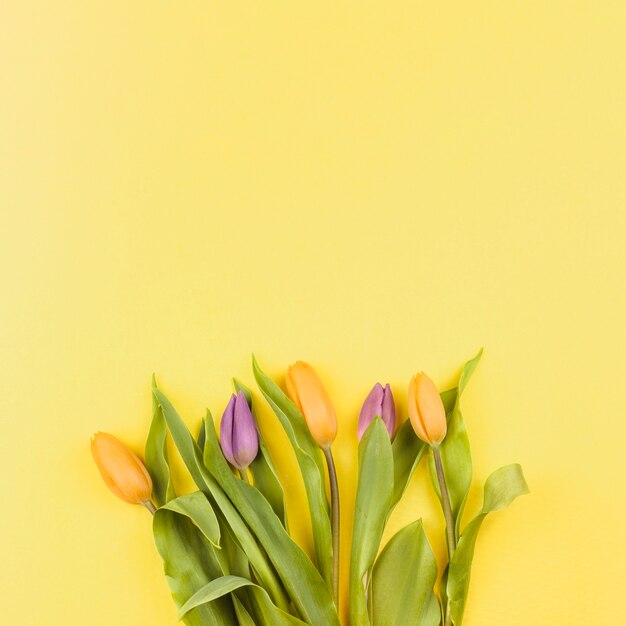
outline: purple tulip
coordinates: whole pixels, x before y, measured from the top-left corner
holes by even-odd
[[[255,422],[243,391],[239,391],[237,395],[232,395],[223,415],[220,426],[220,442],[223,453],[230,464],[241,470],[246,469],[258,454],[258,435]]]
[[[377,416],[381,418],[389,433],[392,438],[395,428],[396,414],[394,400],[389,383],[383,388],[380,383],[376,383],[368,395],[361,409],[358,422],[358,438],[360,440],[371,423]]]

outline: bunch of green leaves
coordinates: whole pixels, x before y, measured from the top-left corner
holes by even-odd
[[[520,465],[505,466],[493,473],[486,481],[483,509],[460,533],[461,518],[472,479],[472,465],[469,441],[461,410],[461,397],[482,355],[482,351],[463,366],[457,387],[441,394],[448,422],[447,435],[440,447],[452,508],[458,545],[451,562],[446,564],[437,596],[435,588],[438,573],[436,561],[420,520],[400,530],[378,555],[384,530],[391,513],[403,494],[412,476],[423,457],[428,456],[429,467],[433,465],[429,447],[416,436],[408,419],[402,424],[392,443],[380,418],[376,418],[367,429],[359,445],[359,466],[350,567],[350,626],[440,626],[449,601],[452,624],[461,625],[469,588],[470,575],[476,537],[487,513],[504,508],[518,496],[528,492]],[[431,473],[433,485],[440,499],[438,483],[432,468]]]
[[[154,410],[152,423],[146,447],[146,463],[154,482],[154,498],[158,507],[154,516],[153,529],[156,545],[163,560],[166,577],[181,618],[186,624],[193,626],[252,624],[263,626],[275,626],[303,624],[324,624],[338,626],[339,620],[328,586],[310,559],[289,535],[286,521],[283,490],[262,437],[260,441],[260,453],[251,467],[255,488],[235,476],[222,454],[211,415],[207,412],[200,435],[196,441],[172,404],[153,379]],[[176,497],[172,484],[167,449],[167,437],[172,439],[198,491]]]
[[[332,552],[331,529],[323,458],[299,409],[253,359],[253,374],[258,386],[289,438],[304,482],[312,528],[314,559],[310,559],[290,536],[286,512],[285,493],[258,424],[259,454],[250,466],[253,487],[236,476],[222,454],[211,415],[208,410],[196,439],[153,379],[153,416],[144,456],[154,484],[153,497],[158,508],[152,521],[156,546],[163,560],[166,577],[181,619],[190,626],[283,625],[339,626],[338,612],[332,597]],[[470,571],[477,534],[487,513],[503,508],[527,490],[521,470],[516,464],[499,469],[486,480],[484,508],[460,532],[460,522],[472,478],[470,447],[460,407],[461,396],[479,360],[480,353],[463,367],[458,386],[441,394],[448,421],[448,433],[441,450],[453,510],[458,547],[450,564],[446,564],[440,585],[437,589],[438,567],[420,519],[397,532],[380,552],[385,525],[422,459],[429,456],[429,447],[417,438],[408,420],[403,423],[392,442],[380,418],[373,420],[359,444],[359,469],[350,566],[350,622],[352,626],[439,626],[448,603],[454,626],[461,624],[469,586]],[[173,487],[167,442],[171,438],[198,490],[178,497]],[[235,391],[243,391],[252,409],[252,394],[244,385],[234,380]]]

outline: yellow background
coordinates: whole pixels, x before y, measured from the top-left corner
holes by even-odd
[[[0,6],[0,384],[2,390],[0,472],[2,479],[0,622],[17,626],[171,626],[177,622],[143,510],[125,505],[107,493],[89,458],[89,435],[99,429],[113,432],[141,451],[150,419],[149,375],[155,370],[162,386],[194,428],[206,405],[219,415],[228,399],[230,375],[251,383],[250,352],[277,378],[298,357],[312,362],[326,382],[341,419],[336,449],[343,501],[344,584],[356,465],[354,428],[362,398],[376,380],[393,384],[401,414],[410,373],[425,368],[442,388],[453,383],[460,364],[483,344],[487,350],[463,404],[473,447],[476,479],[468,513],[479,507],[482,482],[491,470],[509,462],[522,462],[533,493],[486,522],[478,546],[465,626],[579,626],[626,623],[624,514],[626,410],[624,378],[625,333],[626,5],[623,1],[487,2],[86,2],[25,0]],[[290,511],[298,536],[307,540],[301,481],[276,421],[264,405],[260,415],[290,493]],[[441,520],[422,470],[393,518],[394,528],[422,515],[435,550],[442,557]]]

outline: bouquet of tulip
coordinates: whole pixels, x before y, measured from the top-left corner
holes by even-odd
[[[238,381],[221,421],[219,441],[211,414],[207,412],[198,435],[194,438],[153,377],[153,416],[145,450],[145,464],[112,435],[97,433],[92,440],[92,453],[104,480],[113,493],[129,503],[143,504],[152,515],[154,538],[180,619],[190,626],[296,626],[338,626],[339,535],[340,511],[337,478],[331,447],[337,432],[335,410],[314,369],[301,361],[287,369],[287,396],[253,358],[253,372],[257,385],[283,427],[293,447],[304,482],[311,521],[314,554],[312,560],[291,537],[286,512],[285,493],[256,419],[250,391]],[[500,467],[486,480],[482,510],[461,529],[461,519],[473,474],[469,442],[461,410],[461,398],[482,353],[463,366],[457,387],[440,394],[427,374],[419,373],[411,379],[408,392],[408,419],[396,430],[396,412],[390,385],[376,384],[363,404],[358,421],[359,467],[350,561],[349,610],[351,626],[460,626],[463,620],[475,543],[483,520],[490,512],[502,509],[528,490],[520,465]],[[381,541],[387,521],[421,460],[429,465],[432,483],[443,510],[448,557],[440,577],[437,564],[420,519],[397,532],[381,550]],[[198,490],[180,495],[174,491],[166,447],[170,436]]]

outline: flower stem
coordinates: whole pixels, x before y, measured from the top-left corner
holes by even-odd
[[[157,509],[156,508],[151,500],[147,500],[143,502],[142,503],[151,514],[152,515],[154,515]]]
[[[250,482],[248,474],[247,469],[239,469],[238,471],[240,476],[242,480],[248,484],[250,484]]]
[[[323,448],[328,468],[331,499],[331,520],[332,542],[333,572],[333,590],[336,607],[339,603],[339,550],[340,528],[340,511],[338,485],[336,470],[330,446]]]
[[[445,478],[440,450],[438,446],[433,446],[432,448],[436,471],[441,494],[442,506],[446,525],[448,558],[450,563],[456,547],[456,543],[455,526],[451,506],[449,494]],[[445,612],[444,626],[452,626],[452,622],[450,612],[450,604],[448,600]]]

